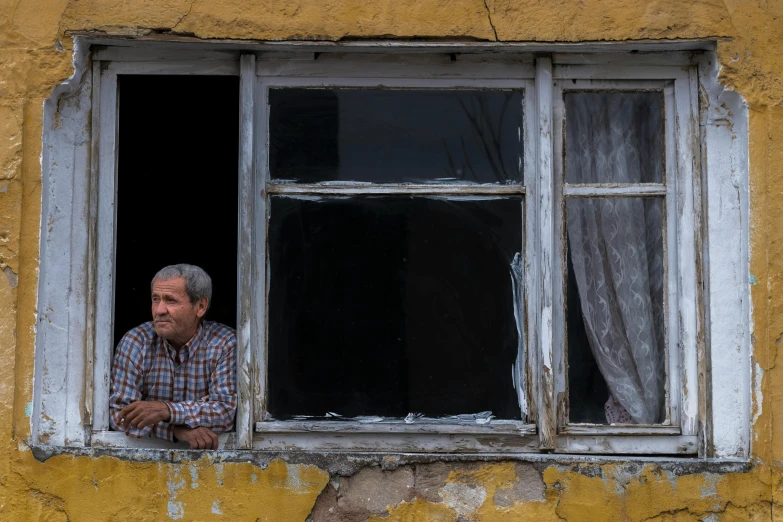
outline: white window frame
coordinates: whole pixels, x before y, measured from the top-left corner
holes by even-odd
[[[552,112],[554,119],[553,139],[555,151],[563,151],[564,115],[563,93],[567,92],[592,91],[640,91],[649,90],[662,92],[664,101],[664,138],[665,162],[664,183],[615,186],[611,184],[571,185],[564,182],[563,152],[554,154],[553,187],[554,222],[553,227],[553,318],[552,347],[555,372],[553,396],[559,398],[553,403],[557,434],[556,449],[570,453],[585,452],[675,454],[698,454],[698,414],[699,386],[697,361],[699,320],[697,311],[699,281],[697,267],[700,262],[696,238],[700,233],[700,207],[693,204],[700,199],[700,155],[698,137],[698,90],[695,67],[657,66],[606,66],[564,65],[554,67],[554,80]],[[570,423],[568,419],[564,301],[565,234],[564,227],[566,198],[591,196],[624,197],[663,196],[665,205],[664,240],[666,287],[664,298],[666,313],[667,386],[666,401],[668,406],[665,421],[658,425],[632,426],[597,425]]]
[[[727,144],[726,133],[710,131],[718,110],[712,101],[702,108],[700,126],[698,66],[706,70],[715,63],[687,52],[641,54],[552,52],[497,55],[461,53],[460,47],[434,46],[424,49],[432,53],[366,57],[361,51],[317,60],[314,52],[265,48],[260,52],[170,49],[134,47],[93,50],[91,71],[71,79],[70,96],[79,106],[68,125],[94,129],[86,143],[54,125],[55,106],[47,114],[49,142],[60,147],[70,138],[81,161],[62,166],[55,148],[44,149],[44,203],[42,217],[42,258],[32,443],[60,446],[176,447],[167,441],[128,439],[124,434],[108,431],[108,402],[111,353],[100,347],[113,346],[113,293],[116,202],[117,74],[216,74],[240,76],[240,173],[238,299],[238,405],[236,433],[221,435],[221,447],[229,449],[442,452],[641,454],[748,456],[749,406],[726,423],[744,429],[733,439],[725,437],[717,449],[704,440],[721,421],[709,415],[715,394],[708,398],[709,336],[704,320],[712,302],[705,291],[709,278],[734,276],[737,268],[704,272],[703,202],[714,194],[702,194],[702,155],[720,177],[726,168],[705,150],[710,138]],[[265,246],[267,193],[335,193],[335,187],[274,184],[266,182],[266,89],[270,86],[382,86],[397,87],[512,87],[525,89],[525,181],[523,190],[525,214],[527,376],[530,384],[521,396],[530,422],[450,423],[264,422],[265,314],[266,276]],[[664,89],[667,110],[666,185],[649,189],[666,192],[669,268],[668,338],[672,410],[668,424],[652,426],[569,425],[565,416],[562,286],[562,158],[554,152],[562,150],[560,90],[565,86],[644,86]],[[418,187],[358,186],[338,189],[363,193],[460,193],[460,188],[424,185]],[[62,225],[53,220],[69,200],[68,245],[55,238]],[[572,193],[604,195],[608,192],[638,193],[639,188],[564,188]],[[743,379],[733,396],[741,404],[750,384]],[[68,273],[54,270],[57,257],[69,256]],[[86,71],[90,50],[83,44],[76,52]],[[477,189],[490,195],[515,190],[497,186]],[[61,171],[70,172],[71,182],[67,187],[54,176]],[[57,318],[63,298],[71,303],[65,316]],[[741,162],[745,151],[741,144],[733,150]],[[54,385],[64,377],[66,392]],[[451,62],[441,60],[453,50]],[[730,188],[719,186],[718,196]],[[69,282],[67,293],[60,285]]]

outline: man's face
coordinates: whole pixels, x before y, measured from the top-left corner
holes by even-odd
[[[153,323],[157,334],[170,342],[174,348],[178,349],[192,338],[198,328],[199,321],[206,311],[207,299],[203,298],[192,304],[186,291],[185,280],[182,276],[168,280],[156,280],[152,286],[152,309]]]

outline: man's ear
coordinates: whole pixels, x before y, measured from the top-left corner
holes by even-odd
[[[195,304],[197,316],[200,320],[204,316],[207,310],[208,305],[208,301],[207,297],[201,297]]]

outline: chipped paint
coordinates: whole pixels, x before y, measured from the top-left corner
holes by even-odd
[[[0,270],[0,417],[0,520],[118,520],[202,519],[304,521],[332,490],[334,503],[313,520],[336,521],[341,499],[363,513],[366,521],[455,521],[459,515],[470,521],[533,520],[601,521],[630,520],[772,520],[783,483],[783,417],[772,415],[783,406],[783,377],[775,362],[783,319],[783,147],[783,37],[780,28],[783,11],[781,2],[714,0],[687,2],[672,0],[555,2],[480,0],[285,2],[279,0],[208,2],[200,0],[169,0],[161,2],[93,0],[5,1],[0,10]],[[72,93],[66,79],[77,85],[72,59],[87,60],[75,52],[71,31],[95,31],[101,34],[170,39],[185,35],[208,39],[297,40],[394,39],[524,42],[612,41],[728,37],[717,44],[721,84],[741,94],[748,107],[750,230],[751,267],[736,278],[750,287],[752,308],[752,463],[741,468],[689,460],[662,462],[631,458],[608,461],[582,457],[567,461],[537,455],[519,463],[515,457],[350,456],[289,453],[263,457],[238,454],[222,462],[217,456],[147,450],[106,451],[75,448],[71,453],[25,445],[30,435],[37,321],[52,321],[53,328],[65,329],[69,324],[57,322],[59,310],[37,311],[42,203],[43,104],[53,91]],[[370,505],[365,499],[385,492],[396,484],[387,506]],[[707,125],[733,130],[729,111]],[[40,441],[59,429],[44,419]],[[353,487],[329,486],[353,477],[359,477]],[[409,468],[392,480],[387,474],[400,467]],[[51,124],[66,125],[58,111]],[[551,372],[554,361],[545,357],[544,363]],[[364,502],[349,495],[362,491]],[[358,476],[364,468],[378,471]]]

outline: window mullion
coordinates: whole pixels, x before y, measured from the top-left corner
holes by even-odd
[[[236,416],[236,445],[238,449],[252,449],[253,393],[255,362],[253,316],[253,267],[254,257],[253,230],[255,192],[253,188],[253,142],[254,91],[256,82],[255,67],[255,56],[250,53],[240,56],[240,85],[239,180],[238,267],[237,290],[238,299],[237,308],[237,390],[238,400]]]
[[[536,290],[540,288],[539,326],[538,330],[540,351],[540,377],[537,401],[538,405],[538,423],[540,447],[546,449],[554,449],[556,431],[554,389],[554,330],[553,276],[555,267],[555,245],[556,241],[554,215],[553,152],[552,135],[553,131],[552,118],[552,65],[550,57],[539,57],[536,61],[536,73],[535,86],[538,109],[538,199],[539,225],[537,232],[539,239],[538,243],[539,277]]]

